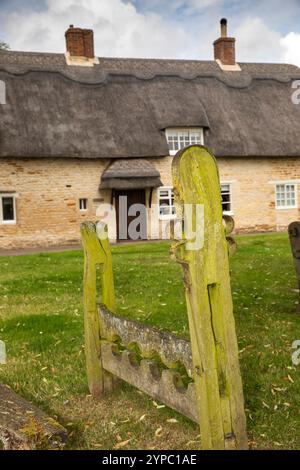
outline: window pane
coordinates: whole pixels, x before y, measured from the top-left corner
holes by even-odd
[[[198,131],[191,131],[190,134],[190,140],[191,144],[200,144],[201,142],[201,133]]]
[[[174,150],[174,144],[172,140],[170,139],[168,140],[169,148],[170,150]]]
[[[176,133],[172,133],[172,134],[168,136],[169,149],[172,150],[178,150],[179,146],[178,145],[178,134]]]
[[[81,199],[79,199],[79,206],[80,210],[86,210],[87,208],[87,199],[83,198]]]
[[[170,207],[171,206],[167,205],[162,204],[161,206],[160,204],[160,215],[169,215],[170,213]]]
[[[276,185],[276,203],[277,207],[292,207],[296,205],[296,188],[295,184],[280,184]]]
[[[158,190],[159,207],[159,211],[160,215],[167,216],[175,214],[174,199],[173,189],[171,188],[163,188]]]
[[[278,207],[280,207],[284,205],[284,186],[282,185],[276,185],[276,203]]]
[[[189,145],[189,132],[187,131],[182,131],[178,133],[179,137],[179,141],[180,149],[182,149]]]
[[[230,192],[230,185],[228,184],[222,184],[221,186],[221,190],[222,194],[224,192]]]
[[[161,199],[160,202],[160,206],[170,206],[170,200],[168,199]]]
[[[2,207],[3,217],[3,221],[13,221],[15,220],[14,213],[14,201],[13,197],[3,197],[2,200]]]
[[[231,199],[230,188],[230,184],[222,184],[221,187],[222,205],[223,212],[230,212],[231,210]]]
[[[201,130],[193,129],[189,130],[189,129],[177,130],[167,130],[167,139],[170,151],[176,151],[184,148],[190,145],[195,144],[202,144],[202,134]]]
[[[230,212],[231,210],[231,208],[230,203],[222,203],[222,206],[223,212]]]

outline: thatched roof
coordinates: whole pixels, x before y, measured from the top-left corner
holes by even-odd
[[[242,72],[223,72],[215,61],[190,61],[99,58],[99,64],[92,67],[67,66],[64,54],[47,54],[7,52],[0,55],[0,80],[5,80],[7,93],[7,104],[1,106],[0,133],[0,156],[39,157],[118,158],[159,157],[169,154],[163,130],[167,127],[182,126],[205,127],[205,142],[217,156],[300,156],[300,107],[292,103],[292,81],[300,78],[300,69],[295,66],[270,64],[240,64]]]
[[[113,188],[117,189],[144,188],[152,188],[162,186],[162,183],[160,179],[160,174],[148,160],[144,158],[133,158],[129,159],[114,160],[102,174],[101,179],[100,189],[106,189]]]

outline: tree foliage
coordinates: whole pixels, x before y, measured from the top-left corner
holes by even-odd
[[[0,52],[9,50],[10,48],[8,44],[2,41],[0,41]]]

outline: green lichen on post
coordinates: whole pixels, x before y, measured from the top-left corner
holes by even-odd
[[[219,177],[215,157],[203,146],[191,146],[175,155],[172,168],[174,193],[178,213],[184,215],[187,206],[182,206],[189,204],[194,208],[198,205],[204,206],[203,245],[193,250],[191,245],[196,239],[187,239],[183,230],[183,240],[173,243],[173,253],[183,269],[190,330],[194,370],[202,449],[244,449],[248,448],[241,376],[239,367],[237,342],[233,312],[229,270],[228,251],[225,229],[222,220],[222,208]],[[192,230],[196,232],[196,225],[200,226],[194,211],[192,221]]]
[[[110,388],[112,379],[103,369],[101,361],[101,324],[97,309],[97,300],[96,296],[97,288],[97,282],[96,269],[98,265],[100,266],[102,295],[102,302],[112,313],[115,309],[115,300],[113,276],[111,253],[107,233],[107,226],[99,221],[96,225],[91,222],[86,222],[81,225],[81,234],[85,257],[84,266],[84,316],[85,338],[85,348],[87,372],[89,390],[93,397],[101,396],[107,388]]]
[[[290,241],[292,253],[294,260],[294,262],[298,284],[298,288],[300,293],[300,221],[296,221],[289,224],[288,230]],[[300,314],[300,298],[299,296],[299,301],[297,305],[296,313]]]
[[[29,415],[26,421],[21,429],[19,429],[19,433],[23,434],[26,440],[26,443],[23,443],[23,447],[27,446],[28,449],[41,450],[47,450],[53,448],[59,449],[63,449],[64,445],[59,435],[55,436],[51,436],[47,431],[43,423],[37,420],[34,415]],[[64,429],[54,420],[48,417],[48,424],[53,428],[59,430]],[[56,444],[54,446],[52,441]]]

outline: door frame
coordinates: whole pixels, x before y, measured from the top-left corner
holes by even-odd
[[[135,240],[131,240],[128,236],[128,228],[131,221],[135,219],[135,216],[131,219],[128,215],[128,204],[127,207],[127,239],[119,239],[120,233],[120,227],[119,204],[119,196],[128,196],[128,194],[132,196],[136,193],[136,200],[133,202],[131,202],[131,205],[137,203],[142,204],[146,207],[146,189],[142,188],[139,189],[124,189],[114,190],[115,203],[116,217],[116,238],[118,242],[127,241],[137,241]],[[148,230],[147,223],[147,211],[145,214],[146,238],[140,238],[137,240],[147,240],[147,228]]]

